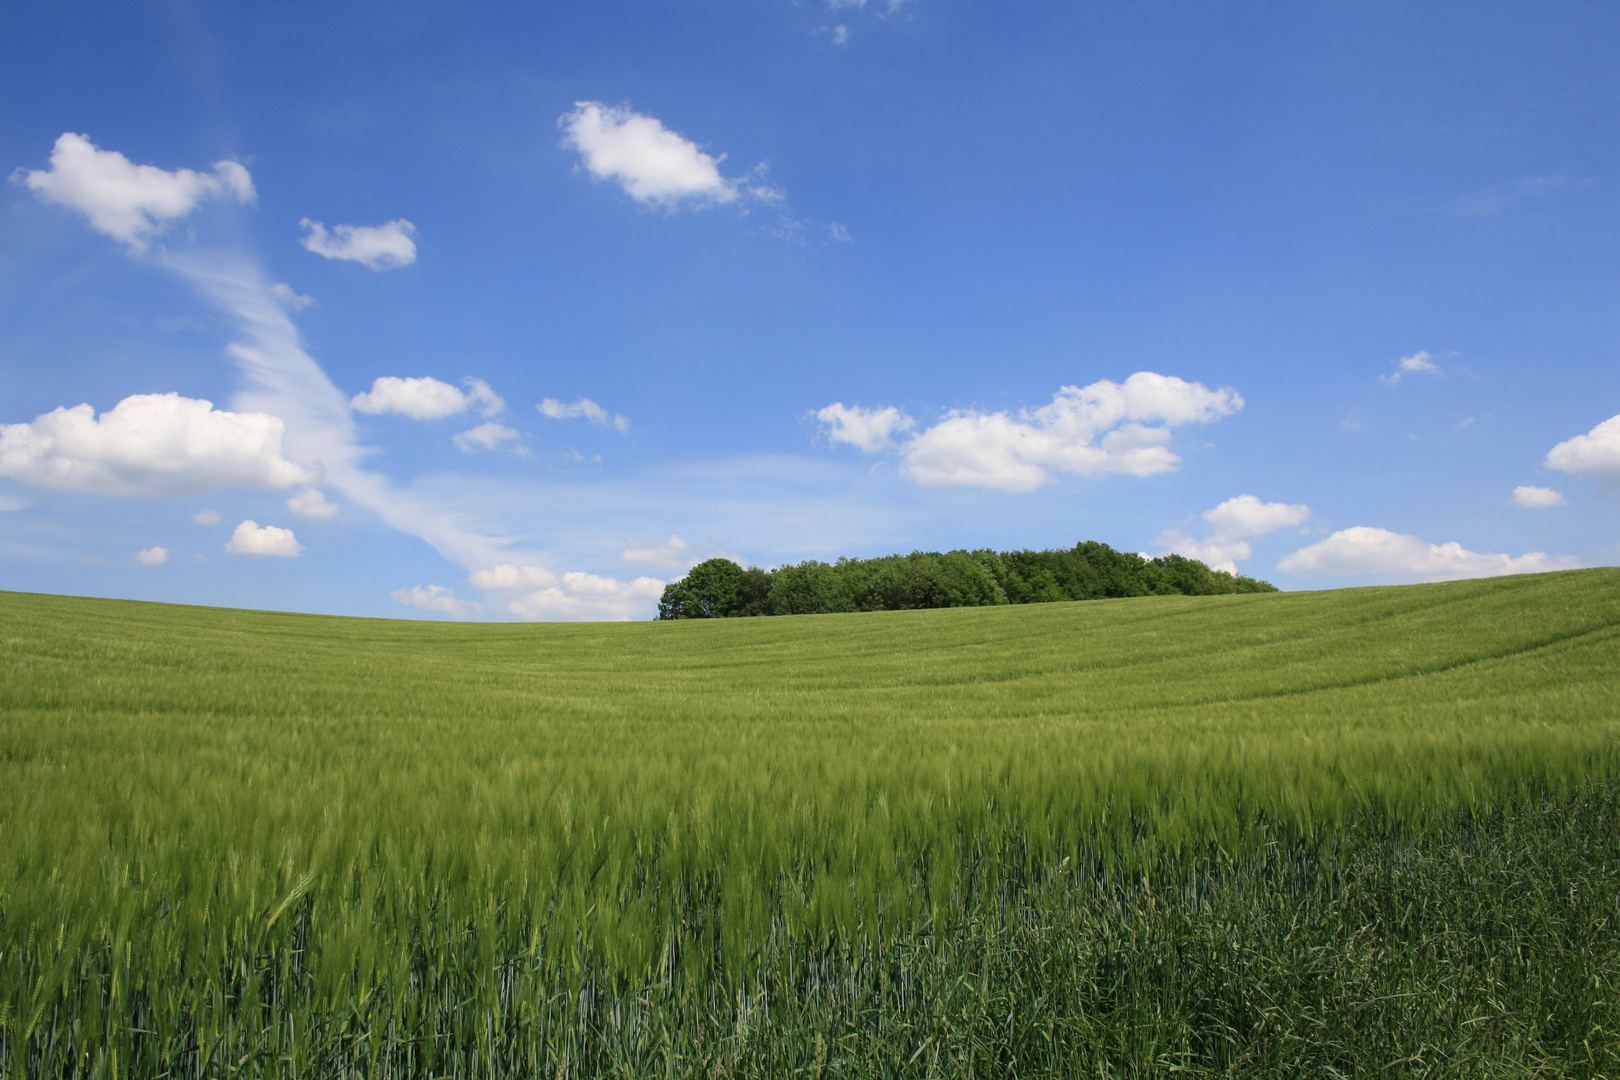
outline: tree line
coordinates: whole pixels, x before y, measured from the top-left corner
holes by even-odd
[[[686,577],[667,586],[660,599],[658,619],[716,618],[1000,605],[1159,595],[1212,595],[1279,591],[1265,581],[1212,569],[1202,562],[1172,553],[1151,559],[1088,540],[1068,549],[1047,550],[918,552],[867,559],[840,558],[835,564],[813,560],[768,570],[714,557],[693,567]]]

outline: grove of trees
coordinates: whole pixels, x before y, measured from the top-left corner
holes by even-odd
[[[979,606],[1157,595],[1208,595],[1278,591],[1264,581],[1212,569],[1200,561],[1173,554],[1150,559],[1089,540],[1068,549],[1051,550],[919,552],[868,559],[841,558],[835,563],[812,561],[765,570],[718,557],[696,565],[684,578],[665,587],[659,606],[658,619],[711,618]]]

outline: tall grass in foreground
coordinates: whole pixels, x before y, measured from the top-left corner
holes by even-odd
[[[464,627],[0,595],[0,1069],[22,1075],[336,1075],[350,1067],[399,1075],[721,1071],[904,1074],[1191,1067],[1213,1072],[1416,1062],[1451,1067],[1614,1069],[1615,774],[1620,758],[1620,571],[1585,572],[1413,588],[656,625]]]

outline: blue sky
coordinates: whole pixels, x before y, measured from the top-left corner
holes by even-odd
[[[727,4],[40,4],[12,14],[0,43],[0,410],[0,588],[376,616],[643,619],[664,583],[716,553],[761,565],[925,549],[1051,547],[1091,538],[1152,555],[1176,549],[1295,590],[1620,563],[1620,205],[1617,200],[1620,10],[1607,4],[998,5],[940,0],[739,0]]]

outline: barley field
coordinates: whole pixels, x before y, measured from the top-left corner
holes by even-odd
[[[1620,570],[1593,570],[1424,586],[639,624],[513,625],[364,620],[0,593],[0,1071],[5,1077],[676,1076],[1620,1075]]]

